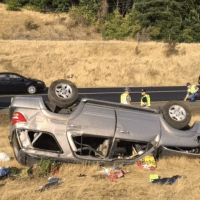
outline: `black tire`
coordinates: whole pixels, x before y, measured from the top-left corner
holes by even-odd
[[[76,86],[70,81],[63,79],[59,79],[61,80],[54,81],[50,86],[48,90],[48,97],[51,102],[57,106],[61,108],[65,108],[71,105],[77,100],[78,94],[78,90]],[[61,86],[63,86],[64,90],[63,89],[64,95],[62,92]]]
[[[27,88],[27,92],[30,94],[35,94],[37,91],[36,86],[32,85],[29,85]]]
[[[178,129],[180,130],[185,128],[190,122],[191,118],[191,114],[189,108],[184,103],[175,101],[170,101],[163,106],[162,110],[164,118],[169,125],[176,129]],[[176,109],[177,107],[177,111],[176,113]],[[175,114],[173,113],[174,111],[175,113]]]

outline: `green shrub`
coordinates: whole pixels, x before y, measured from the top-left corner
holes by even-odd
[[[26,30],[37,30],[39,27],[39,25],[35,24],[31,21],[27,21],[26,20],[25,25]]]
[[[81,7],[72,7],[70,11],[70,17],[75,21],[80,24],[89,25],[94,25],[97,21],[97,17],[93,10],[91,10],[89,6],[83,6]]]
[[[20,11],[21,10],[20,7],[21,6],[19,2],[16,0],[8,0],[7,2],[7,6],[6,10],[11,11]]]
[[[56,170],[58,170],[59,166],[56,162],[51,159],[49,159],[41,158],[39,162],[37,164],[38,173],[39,175],[44,176],[48,175],[50,173],[55,173]]]
[[[137,20],[135,11],[133,9],[132,12],[131,12],[124,17],[117,11],[116,11],[112,14],[108,15],[108,19],[102,27],[102,36],[106,39],[122,39],[128,37],[133,38],[137,32],[141,29],[141,27]]]

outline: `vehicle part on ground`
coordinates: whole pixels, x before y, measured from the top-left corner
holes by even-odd
[[[184,103],[175,101],[170,101],[164,105],[162,109],[163,113],[163,115],[168,124],[174,128],[178,129],[182,129],[186,127],[190,122],[191,118],[191,114],[189,109]]]
[[[49,100],[57,106],[61,108],[65,108],[68,106],[72,105],[76,100],[78,96],[78,90],[77,88],[71,81],[63,79],[59,79],[61,80],[54,81],[50,86],[48,90],[48,94]]]
[[[170,102],[165,105],[162,110],[149,109],[117,103],[103,101],[90,99],[73,100],[70,106],[57,110],[53,102],[44,102],[42,97],[36,96],[21,97],[19,96],[13,98],[9,111],[11,126],[9,137],[15,156],[19,163],[30,166],[42,157],[49,158],[60,162],[75,163],[80,163],[84,162],[88,163],[113,164],[123,163],[126,164],[132,164],[153,152],[156,156],[176,155],[195,156],[200,157],[200,122],[197,122],[191,127],[179,130],[174,128],[184,127],[189,123],[190,113],[187,107],[181,102]],[[50,91],[56,95],[55,90],[60,83],[68,84],[70,83],[62,81],[55,82]],[[70,84],[73,96],[73,85]],[[59,102],[59,96],[55,99]]]
[[[29,87],[28,85],[27,92],[30,94],[35,94],[37,90],[35,86],[34,85],[30,85]]]

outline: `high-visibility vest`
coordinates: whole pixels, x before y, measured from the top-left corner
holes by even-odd
[[[147,105],[146,106],[150,107],[151,106],[150,101],[150,95],[146,94],[147,95],[142,96],[141,101],[141,106],[144,102],[143,101],[144,96],[145,97],[147,98]]]
[[[122,94],[121,95],[121,99],[120,97],[121,103],[125,104],[129,103],[127,101],[127,96],[129,95],[124,93]],[[130,96],[130,98],[131,98],[131,97]]]
[[[188,88],[188,92],[191,94],[194,93],[196,89],[195,90],[196,85],[193,85],[189,90]]]

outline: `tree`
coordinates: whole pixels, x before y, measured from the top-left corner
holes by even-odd
[[[200,2],[197,0],[135,0],[135,5],[134,3],[135,8],[138,13],[138,17],[141,24],[143,28],[148,28],[146,27],[152,26],[160,28],[160,33],[157,37],[157,39],[166,39],[175,40],[179,42],[189,42],[194,41],[192,42],[200,41],[200,22],[199,18],[200,6]]]

